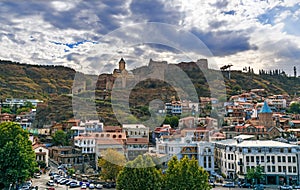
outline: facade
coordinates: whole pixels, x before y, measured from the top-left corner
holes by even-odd
[[[49,156],[55,161],[60,164],[70,164],[75,165],[82,164],[84,158],[83,157],[80,150],[70,146],[55,146],[49,148]]]
[[[173,101],[170,103],[166,103],[165,106],[166,113],[170,115],[180,115],[182,112],[182,105],[180,101]]]
[[[33,147],[34,151],[36,155],[36,161],[40,162],[39,161],[45,162],[47,168],[49,165],[48,161],[49,159],[49,151],[44,145],[40,144],[35,144]]]
[[[131,160],[135,159],[138,155],[142,155],[148,152],[149,150],[149,128],[141,124],[123,124],[123,132],[127,133],[126,134],[126,147],[125,145],[126,153],[125,152],[126,156],[129,160]]]
[[[193,136],[185,136],[187,137],[182,137],[178,139],[173,140],[169,139],[159,139],[156,143],[156,153],[162,155],[166,155],[165,159],[163,160],[167,160],[174,156],[175,156],[179,159],[184,158],[182,157],[186,156],[191,159],[193,157],[197,159],[198,161],[199,166],[202,166],[206,171],[210,172],[214,171],[214,144],[210,142],[204,141],[193,141]]]
[[[217,165],[220,170],[219,172],[224,173],[228,178],[233,179],[240,178],[238,179],[244,180],[247,172],[249,169],[257,166],[261,166],[265,174],[264,183],[269,184],[295,184],[299,182],[299,157],[300,147],[296,145],[270,140],[247,140],[239,136],[235,138],[219,141],[215,143],[215,160]]]

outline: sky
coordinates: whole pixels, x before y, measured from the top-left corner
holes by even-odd
[[[297,66],[297,72],[300,73],[300,0],[183,0],[142,0],[123,0],[83,1],[79,0],[61,1],[18,1],[9,1],[1,0],[0,5],[0,59],[32,64],[47,65],[61,65],[73,68],[79,71],[92,74],[111,73],[116,68],[121,57],[125,59],[129,70],[143,65],[147,65],[150,58],[157,61],[167,61],[171,63],[177,63],[183,61],[195,61],[202,58],[207,58],[212,68],[219,68],[224,65],[233,64],[232,69],[241,70],[245,67],[252,67],[256,73],[260,69],[281,69],[290,75],[294,74],[293,66]]]

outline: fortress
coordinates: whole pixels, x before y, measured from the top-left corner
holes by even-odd
[[[132,70],[132,72],[126,69],[126,62],[122,57],[119,62],[119,69],[114,69],[112,74],[102,74],[98,77],[97,88],[98,89],[111,91],[114,88],[125,88],[133,86],[140,81],[147,79],[154,79],[164,81],[166,76],[168,72],[172,72],[175,67],[178,69],[178,67],[185,70],[185,71],[189,71],[201,68],[202,69],[208,69],[208,63],[207,59],[200,59],[195,62],[182,62],[178,64],[168,64],[167,61],[155,61],[150,59],[148,66],[142,66],[138,68]]]

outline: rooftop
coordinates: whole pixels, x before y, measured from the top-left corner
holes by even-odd
[[[224,140],[216,142],[216,144],[231,145],[231,146],[242,147],[299,147],[296,145],[294,145],[277,141],[269,140],[245,140],[239,143],[238,144],[237,140],[231,139],[226,139],[228,140]]]
[[[260,113],[272,113],[272,112],[269,106],[268,105],[268,104],[265,100],[262,109],[261,107]]]

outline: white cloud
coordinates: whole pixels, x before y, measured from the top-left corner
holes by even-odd
[[[142,2],[128,0],[118,2],[94,2],[90,4],[83,1],[61,1],[39,2],[33,1],[26,4],[1,2],[0,13],[0,42],[2,46],[0,50],[0,58],[24,63],[37,64],[59,64],[72,67],[87,72],[93,72],[108,71],[122,56],[132,61],[129,65],[133,68],[143,64],[147,64],[150,58],[157,60],[165,60],[173,63],[185,60],[189,61],[188,56],[170,51],[166,49],[158,49],[142,44],[131,47],[116,46],[125,36],[134,39],[138,34],[127,31],[118,39],[102,39],[103,36],[120,27],[131,25],[138,21],[144,23],[150,20],[174,24],[179,28],[195,32],[203,41],[208,40],[206,44],[211,46],[213,52],[220,52],[214,57],[218,65],[231,63],[237,68],[250,65],[258,69],[273,67],[288,68],[292,65],[296,64],[295,59],[299,54],[300,33],[293,24],[299,20],[300,11],[293,7],[299,6],[299,0],[289,0],[279,1],[275,0],[263,1],[245,1],[215,0],[211,1],[199,0],[191,0],[183,1],[175,0],[164,2],[159,0],[146,4],[147,12],[139,9],[145,8]],[[69,44],[85,40],[90,41],[79,45],[74,48],[70,48],[62,44]],[[159,12],[151,13],[151,6],[159,6]],[[193,58],[203,58],[203,56],[190,52]],[[153,34],[153,39],[163,38],[157,34]],[[15,13],[13,9],[21,10]],[[96,65],[98,70],[92,69]],[[61,45],[50,42],[62,43]],[[104,67],[107,63],[110,67]],[[94,41],[99,42],[96,46]]]

